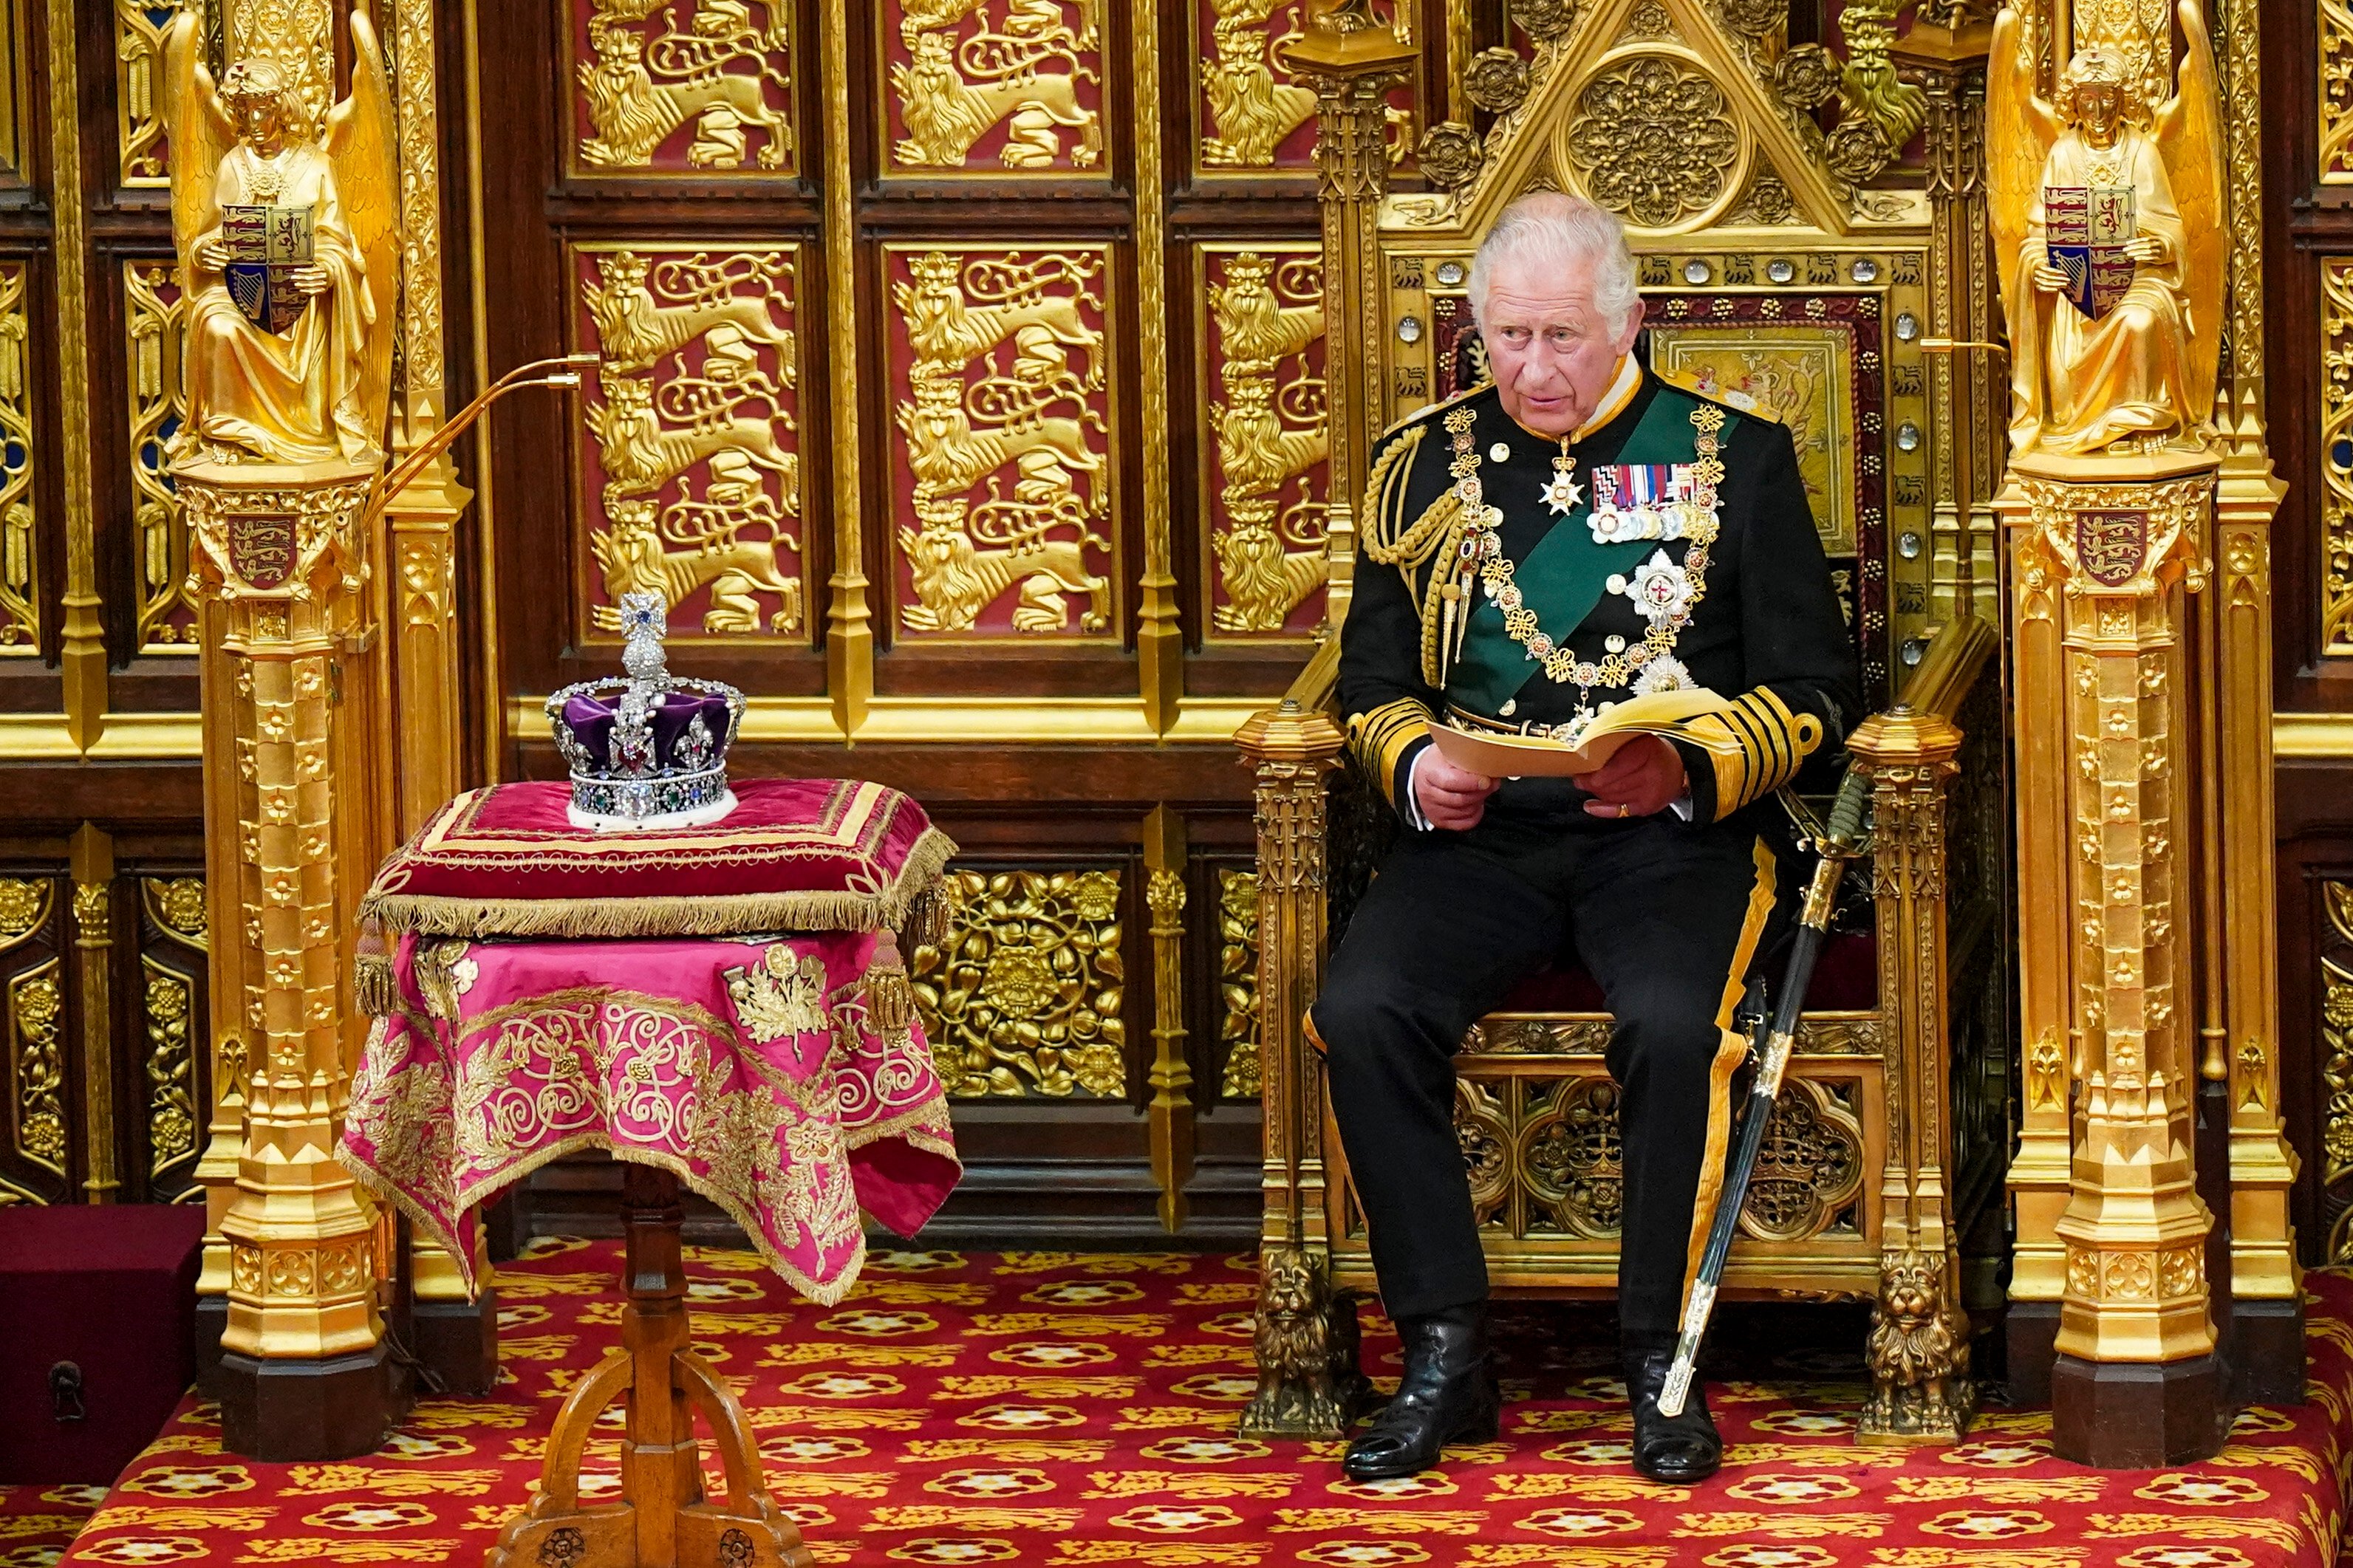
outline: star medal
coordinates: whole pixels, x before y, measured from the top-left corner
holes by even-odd
[[[1622,576],[1613,576],[1609,585],[1612,591],[1628,596],[1655,627],[1678,619],[1694,596],[1695,585],[1686,572],[1662,550],[1635,570],[1630,581]]]
[[[1564,439],[1562,450],[1554,460],[1555,475],[1543,490],[1543,497],[1555,515],[1566,515],[1583,500],[1583,489],[1574,480],[1575,459],[1568,452]]]

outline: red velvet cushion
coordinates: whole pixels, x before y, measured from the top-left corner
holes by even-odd
[[[206,1219],[204,1205],[78,1205],[0,1207],[0,1484],[59,1483],[108,1484],[162,1429],[193,1377],[195,1289]],[[48,1377],[59,1362],[72,1362],[80,1373],[82,1419],[58,1421]]]
[[[727,934],[770,929],[868,931],[904,926],[913,900],[932,887],[955,847],[911,797],[876,784],[836,779],[752,779],[734,784],[738,805],[723,821],[700,827],[598,833],[569,826],[567,784],[522,782],[468,792],[448,803],[381,868],[360,910],[389,931],[477,937],[504,935],[621,938]]]
[[[1808,991],[1807,1006],[1813,1011],[1864,1011],[1876,1006],[1876,941],[1873,933],[1846,933],[1832,936],[1823,948]],[[1497,1011],[1508,1013],[1591,1013],[1607,1011],[1600,986],[1581,966],[1572,963],[1542,970],[1524,980]]]

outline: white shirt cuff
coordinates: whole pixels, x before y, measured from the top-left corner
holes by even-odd
[[[1424,762],[1437,752],[1434,745],[1429,745],[1418,752],[1409,766],[1405,794],[1403,816],[1409,826],[1419,831],[1430,831],[1431,826],[1419,805],[1418,796],[1419,777]]]

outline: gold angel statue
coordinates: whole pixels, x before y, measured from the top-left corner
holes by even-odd
[[[183,11],[165,36],[166,112],[172,146],[174,230],[188,306],[185,333],[185,422],[173,443],[174,461],[380,464],[388,399],[398,259],[395,120],[381,47],[364,8],[352,10],[353,91],[326,115],[322,146],[284,68],[263,58],[232,63],[216,87],[205,61],[195,7]]]
[[[2144,101],[2135,73],[2116,51],[2099,46],[2076,51],[2060,77],[2055,105],[2036,93],[2036,63],[2015,7],[2005,6],[1994,23],[1988,95],[1989,203],[2012,350],[2012,451],[2086,455],[2123,446],[2196,447],[2211,439],[2230,237],[2223,222],[2219,91],[2211,46],[2198,0],[2180,0],[2178,14],[2185,46],[2174,95],[2157,107]]]

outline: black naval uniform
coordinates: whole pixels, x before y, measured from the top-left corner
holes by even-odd
[[[1489,1288],[1452,1117],[1455,1051],[1469,1026],[1568,944],[1603,989],[1615,1023],[1606,1063],[1620,1089],[1625,1170],[1619,1310],[1630,1342],[1672,1334],[1720,1184],[1729,1126],[1728,1089],[1743,1045],[1726,1027],[1778,898],[1794,890],[1770,847],[1780,809],[1768,798],[1810,756],[1833,753],[1862,707],[1857,668],[1786,428],[1669,385],[1643,369],[1629,400],[1570,446],[1587,500],[1565,517],[1545,504],[1561,443],[1518,427],[1489,385],[1405,421],[1377,450],[1351,605],[1344,626],[1338,692],[1355,752],[1409,823],[1356,910],[1310,1014],[1388,1313],[1403,1320],[1484,1300]],[[1500,509],[1503,553],[1521,563],[1553,528],[1578,531],[1562,547],[1586,548],[1592,469],[1612,464],[1661,398],[1651,433],[1691,412],[1720,424],[1719,523],[1696,602],[1672,650],[1694,683],[1739,701],[1734,715],[1692,721],[1716,729],[1719,751],[1677,738],[1690,786],[1688,811],[1613,820],[1584,813],[1585,793],[1565,779],[1505,780],[1470,832],[1414,829],[1407,784],[1431,715],[1457,710],[1511,725],[1567,721],[1579,700],[1490,626],[1473,622],[1469,638],[1493,637],[1486,667],[1525,683],[1501,703],[1492,675],[1480,691],[1457,661],[1440,682],[1431,574],[1447,563],[1398,549],[1434,506],[1453,505],[1455,446],[1444,416],[1466,408],[1486,503]],[[1623,592],[1603,592],[1564,643],[1599,663],[1613,636],[1637,647],[1651,624]],[[1687,562],[1693,540],[1650,542],[1635,554]],[[1592,704],[1630,695],[1625,686],[1592,690]]]

